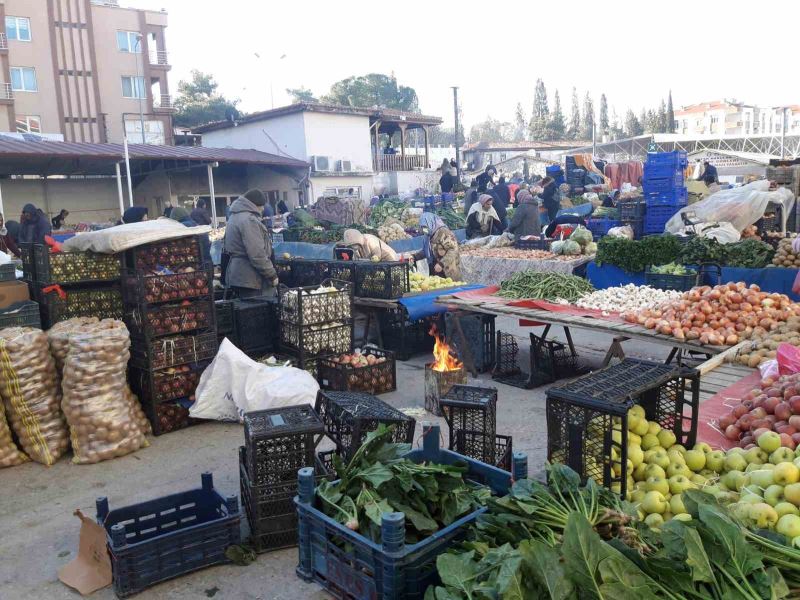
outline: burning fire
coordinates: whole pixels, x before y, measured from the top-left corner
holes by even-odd
[[[431,369],[435,371],[453,371],[463,369],[463,363],[455,356],[451,353],[451,349],[443,337],[438,334],[434,324],[428,334],[435,338],[435,343],[433,353],[435,360],[430,365]]]

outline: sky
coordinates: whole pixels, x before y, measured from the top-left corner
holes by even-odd
[[[622,120],[626,108],[656,107],[671,89],[675,107],[722,98],[767,106],[800,104],[800,90],[789,71],[796,54],[797,24],[800,20],[800,1],[769,3],[761,11],[754,6],[715,0],[677,0],[667,3],[571,0],[568,4],[499,0],[492,2],[461,3],[409,0],[399,3],[353,0],[295,2],[250,0],[122,0],[119,4],[136,7],[168,11],[167,47],[171,63],[170,86],[173,93],[193,68],[213,74],[223,95],[241,99],[240,109],[250,112],[290,103],[285,89],[303,86],[322,96],[339,79],[374,72],[396,75],[399,83],[416,89],[423,113],[443,117],[445,127],[454,124],[452,87],[457,85],[466,129],[487,117],[511,121],[519,101],[529,118],[536,78],[543,78],[551,105],[557,88],[564,112],[568,115],[573,85],[582,99],[589,90],[597,109],[602,92]]]

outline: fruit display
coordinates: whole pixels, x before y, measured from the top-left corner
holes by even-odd
[[[362,350],[356,348],[353,352],[318,360],[318,378],[323,388],[338,391],[354,391],[379,394],[391,391],[396,389],[395,363],[392,354],[378,349],[366,348]]]
[[[318,324],[326,322],[351,319],[352,311],[352,304],[351,289],[348,285],[340,289],[332,285],[321,285],[317,287],[311,286],[300,288],[281,290],[279,296],[281,320],[301,324]]]
[[[501,283],[500,289],[496,295],[502,297],[512,299],[541,299],[556,302],[563,300],[570,302],[576,301],[583,296],[594,291],[593,286],[585,279],[568,274],[528,271],[515,273],[507,279]]]
[[[379,227],[378,228],[378,237],[383,241],[388,243],[388,242],[406,239],[410,239],[412,237],[406,233],[403,225],[398,222],[390,222],[388,221]]]
[[[158,370],[190,363],[194,363],[213,358],[217,350],[217,341],[216,332],[212,332],[190,335],[185,334],[166,337],[156,338],[149,341],[142,341],[132,347],[132,353],[131,365],[139,368],[146,369]]]
[[[777,328],[751,335],[750,345],[739,351],[735,359],[741,365],[756,368],[764,361],[775,358],[779,344],[786,343],[800,347],[800,317],[791,317],[784,323],[780,324]]]
[[[355,289],[354,293],[355,297],[392,299],[398,298],[410,290],[409,273],[409,265],[405,262],[380,262],[355,260],[356,267],[355,278]]]
[[[426,276],[415,272],[409,274],[410,282],[410,292],[423,292],[452,287],[461,285],[465,285],[466,282],[454,281],[450,278],[444,278],[436,276]]]
[[[678,340],[698,340],[700,344],[721,345],[734,345],[743,339],[761,335],[777,328],[791,317],[800,315],[800,306],[781,294],[762,292],[759,286],[754,284],[747,287],[744,282],[712,286],[697,287],[685,293],[677,300],[654,309],[647,308],[626,313],[625,320],[673,337]]]
[[[151,272],[166,269],[174,270],[180,267],[191,264],[199,264],[201,260],[199,241],[196,235],[162,242],[156,242],[137,247],[132,250],[132,264],[127,264],[128,268],[134,268],[138,271]]]
[[[154,395],[153,402],[161,402],[178,398],[187,398],[192,402],[194,399],[194,393],[202,373],[202,369],[193,369],[188,365],[184,365],[173,368],[171,368],[153,373]]]
[[[795,268],[800,268],[800,254],[793,249],[793,239],[785,238],[778,241],[777,249],[771,263],[776,267]]]
[[[172,274],[139,275],[138,290],[144,302],[151,304],[204,296],[209,294],[209,273],[197,270],[193,267],[184,267]],[[132,282],[134,286],[138,285]]]
[[[58,284],[63,285],[94,281],[117,281],[120,277],[120,258],[116,255],[92,253],[88,252],[54,253],[49,252],[49,246],[43,245],[35,245],[34,250],[36,281],[42,284]]]
[[[144,322],[144,332],[151,336],[159,336],[186,332],[208,327],[213,323],[212,304],[208,302],[193,302],[189,300],[185,300],[178,305],[163,305],[152,307],[146,311],[143,318]],[[142,320],[141,314],[137,313],[133,321]],[[134,326],[130,328],[135,335],[138,328]]]
[[[460,254],[466,256],[474,256],[492,258],[510,259],[531,260],[574,260],[575,257],[566,255],[558,256],[549,251],[543,250],[533,250],[509,247],[497,247],[493,248],[465,245],[460,245]]]
[[[322,324],[302,326],[287,322],[281,324],[280,338],[282,343],[299,352],[309,356],[332,354],[341,354],[349,351],[352,343],[352,325],[336,321]]]
[[[623,286],[608,288],[592,292],[583,296],[575,303],[578,307],[603,311],[605,313],[623,313],[627,311],[638,310],[645,307],[650,308],[655,308],[665,303],[678,299],[682,293],[672,290],[661,290],[646,286],[638,286],[634,284],[628,284]]]

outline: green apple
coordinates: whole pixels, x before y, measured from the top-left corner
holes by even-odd
[[[668,477],[672,477],[676,475],[682,475],[687,478],[692,476],[692,472],[686,464],[676,463],[672,463],[666,468],[666,473]]]
[[[632,431],[638,428],[642,420],[643,419],[631,410],[628,411],[627,419],[628,429]]]
[[[647,434],[649,430],[648,423],[645,419],[641,419],[636,425],[635,427],[629,427],[629,429],[639,436],[643,436]]]
[[[760,448],[755,446],[745,452],[745,458],[749,464],[753,464],[762,465],[769,461],[769,454]]]
[[[750,508],[749,515],[750,519],[754,522],[757,527],[762,528],[773,528],[778,521],[778,515],[774,508],[768,504],[762,502],[753,504]]]
[[[628,447],[628,459],[633,463],[634,467],[638,466],[644,462],[644,453],[639,445],[629,444]]]
[[[740,498],[736,492],[726,491],[722,491],[715,496],[715,498],[720,504],[727,505],[737,501]]]
[[[665,450],[659,448],[650,458],[649,464],[656,464],[663,469],[665,469],[669,466],[671,462]]]
[[[669,492],[673,494],[673,495],[680,494],[685,490],[694,488],[694,484],[686,477],[683,475],[676,475],[669,478],[668,482],[669,486]]]
[[[793,464],[799,468],[800,468],[800,457],[796,457],[793,461]]]
[[[647,477],[646,470],[649,465],[644,463],[640,463],[634,470],[633,477],[636,482],[644,481]]]
[[[663,478],[657,477],[649,477],[646,481],[647,485],[646,489],[650,492],[651,491],[659,491],[662,495],[670,492],[670,486],[669,481]]]
[[[757,445],[766,452],[770,454],[782,446],[779,434],[773,431],[763,432],[757,440]]]
[[[747,466],[747,462],[743,455],[739,453],[729,453],[725,459],[724,469],[727,471],[744,471]]]
[[[744,454],[745,450],[742,448],[737,446],[732,448],[727,451],[726,455],[735,454]]]
[[[686,513],[680,513],[674,515],[673,519],[677,521],[687,522],[692,520],[692,516],[690,514]]]
[[[774,480],[776,484],[784,486],[796,483],[800,480],[800,469],[791,462],[784,462],[776,465],[775,469],[773,471]]]
[[[686,464],[693,472],[699,472],[705,467],[706,461],[706,454],[701,450],[691,450],[686,452],[684,456]]]
[[[648,514],[644,521],[647,526],[653,529],[658,530],[664,524],[664,520],[661,514],[656,513]]]
[[[654,463],[646,466],[645,472],[646,478],[657,477],[664,479],[666,479],[666,473],[664,469],[659,465]]]
[[[736,470],[731,470],[722,477],[722,481],[727,488],[732,491],[739,491],[747,484],[747,476],[742,471]]]
[[[800,483],[794,483],[796,484],[791,484],[784,487],[784,498],[796,506],[800,507]]]
[[[734,518],[739,521],[744,521],[749,520],[749,514],[751,505],[743,502],[736,502],[729,505],[728,509]]]
[[[792,463],[794,459],[794,451],[787,447],[781,447],[776,450],[770,454],[769,462],[775,465],[786,462],[788,463]]]
[[[752,484],[748,484],[743,487],[740,491],[742,495],[746,494],[750,494],[759,496],[759,497],[763,498],[763,494],[764,490],[757,486]]]
[[[660,445],[665,448],[670,448],[676,444],[676,436],[672,431],[661,429],[657,434]]]
[[[651,434],[657,436],[661,430],[661,426],[656,422],[655,421],[651,421],[649,422],[648,423],[648,434]]]
[[[774,507],[776,506],[784,500],[784,487],[781,485],[773,484],[766,488],[763,493],[763,497],[765,501],[769,504]]]
[[[648,433],[642,437],[642,443],[641,447],[645,450],[648,450],[659,446],[659,442],[658,438],[654,435]]]
[[[687,448],[681,444],[674,444],[668,449],[671,450],[676,450],[682,454],[685,455],[686,451],[687,453]]]
[[[636,445],[641,446],[641,436],[640,436],[636,434],[629,430],[628,435],[628,441],[629,445]]]
[[[631,494],[631,501],[635,504],[639,504],[643,501],[647,491],[640,489],[636,489]]]
[[[706,487],[708,483],[707,478],[700,474],[696,473],[689,478],[692,483],[699,487]]]
[[[633,405],[628,412],[628,416],[633,415],[637,417],[641,420],[646,420],[646,414],[644,408],[640,405]]]
[[[793,514],[786,514],[786,515],[779,517],[775,528],[777,532],[785,536],[790,540],[800,536],[800,517]]]
[[[706,459],[706,468],[717,473],[721,473],[723,471],[725,462],[725,453],[721,451],[717,450],[718,451],[713,451],[707,454]]]
[[[800,510],[790,502],[783,501],[774,506],[777,514],[781,517],[787,514],[792,514],[800,516]]]
[[[678,493],[678,494],[673,495],[669,502],[670,507],[670,511],[675,515],[682,514],[687,512],[682,499],[682,494]]]
[[[709,444],[702,442],[698,443],[696,443],[693,448],[693,450],[699,450],[703,452],[705,454],[712,452],[712,449]]]
[[[649,514],[663,514],[667,509],[667,502],[664,496],[660,491],[652,490],[648,491],[642,503],[642,509]]]
[[[661,515],[665,523],[671,520],[672,520],[674,516],[672,512],[670,512],[669,507],[668,505],[668,508],[666,512]]]
[[[748,474],[750,482],[752,484],[765,489],[774,484],[775,483],[772,470],[766,469],[758,469],[752,471]]]
[[[750,504],[760,504],[764,503],[764,499],[760,495],[747,492],[743,490],[739,498],[739,503]]]
[[[673,447],[668,450],[667,454],[670,459],[670,462],[675,463],[683,464],[687,464],[683,453]]]

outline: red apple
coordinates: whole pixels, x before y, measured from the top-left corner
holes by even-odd
[[[732,411],[734,416],[738,419],[740,418],[749,412],[749,409],[744,405],[743,404],[739,404]]]
[[[800,395],[793,395],[788,401],[793,414],[800,414]]]
[[[785,433],[791,436],[795,433],[797,433],[797,429],[788,424],[784,425],[779,428],[776,428],[775,431],[780,434],[784,434]]]
[[[780,401],[778,398],[768,398],[763,402],[762,407],[766,410],[767,414],[773,414],[775,408]]]
[[[729,425],[725,430],[725,434],[726,438],[730,440],[735,441],[739,440],[741,434],[741,430],[735,425]]]
[[[788,423],[790,425],[796,429],[800,430],[800,415],[794,415],[789,418]]]
[[[793,414],[789,403],[785,402],[779,402],[774,411],[775,416],[780,420],[787,421]]]
[[[795,443],[800,444],[800,433],[796,433],[791,436]]]
[[[754,421],[753,417],[748,413],[739,418],[736,423],[736,426],[740,429],[744,431],[749,430],[753,421]]]
[[[755,432],[760,429],[771,430],[772,424],[768,419],[764,418],[754,420],[751,424],[751,431]]]
[[[771,387],[766,390],[766,395],[769,397],[774,397],[781,398],[782,396],[781,390],[779,388]]]
[[[790,435],[786,434],[781,434],[780,437],[782,447],[787,447],[793,450],[796,448],[796,443]]]
[[[757,408],[753,408],[750,412],[751,417],[757,420],[765,418],[767,415],[766,411],[762,406]]]
[[[763,427],[765,428],[759,428],[753,431],[753,436],[756,441],[757,441],[762,434],[771,431],[771,429],[769,428]]]
[[[737,418],[732,412],[722,415],[719,419],[719,423],[720,429],[724,430],[728,427],[736,422]]]

